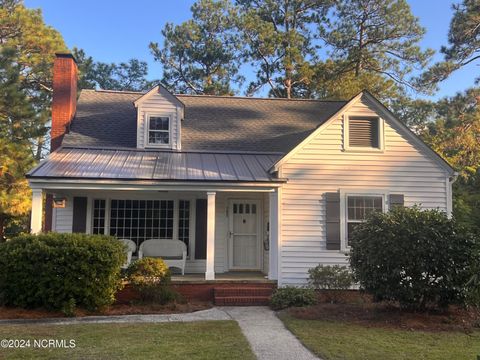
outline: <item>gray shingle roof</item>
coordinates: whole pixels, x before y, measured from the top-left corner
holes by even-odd
[[[180,152],[133,150],[121,150],[74,148],[62,148],[50,154],[48,159],[29,172],[26,176],[35,178],[90,179],[144,180],[163,181],[167,180],[184,181],[222,181],[245,182],[263,182],[278,181],[268,171],[273,164],[280,159],[281,155],[267,154],[246,154],[194,152]]]
[[[327,120],[347,102],[337,101],[296,100],[205,96],[176,95],[185,105],[185,118],[182,123],[182,150],[237,151],[278,152],[286,153],[297,145],[317,127]],[[70,133],[65,136],[62,146],[117,147],[136,148],[136,110],[133,104],[143,93],[82,90],[78,101],[76,117],[72,122]]]

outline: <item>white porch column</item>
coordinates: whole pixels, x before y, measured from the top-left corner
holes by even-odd
[[[215,278],[214,264],[215,248],[215,208],[216,192],[207,192],[207,233],[206,256],[206,267],[205,280],[214,280]]]
[[[32,199],[31,222],[31,233],[36,234],[40,233],[42,230],[43,203],[43,193],[42,189],[32,189]]]
[[[269,193],[269,257],[269,265],[268,278],[271,280],[278,280],[278,259],[279,253],[278,249],[279,235],[279,190],[276,188],[274,192]]]

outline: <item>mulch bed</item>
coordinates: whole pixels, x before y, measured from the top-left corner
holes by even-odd
[[[286,310],[287,314],[300,319],[311,320],[337,321],[357,324],[368,327],[384,327],[408,330],[435,331],[462,331],[469,332],[480,328],[480,308],[466,308],[451,306],[447,311],[410,312],[401,310],[395,303],[373,303],[370,297],[357,291],[348,291],[336,300],[342,303],[329,303],[324,300],[330,301],[331,295],[319,293],[319,304],[310,307],[300,308],[293,308]]]
[[[188,301],[182,298],[181,301],[169,303],[164,305],[156,304],[144,304],[139,301],[139,296],[130,285],[126,284],[116,295],[116,302],[101,312],[89,312],[83,309],[77,309],[75,313],[75,317],[94,316],[98,315],[107,316],[143,314],[162,314],[185,313],[208,309],[212,307],[212,302],[194,300]],[[66,317],[61,311],[48,311],[44,309],[25,309],[13,307],[4,307],[0,306],[0,319],[30,319],[57,318]]]
[[[172,303],[164,305],[156,304],[115,304],[109,307],[102,312],[91,312],[81,309],[77,309],[76,313],[76,317],[91,316],[99,315],[106,316],[124,315],[145,314],[162,314],[185,313],[208,309],[212,307],[212,303],[202,302],[190,302],[188,303]],[[42,309],[25,309],[13,307],[0,307],[0,319],[31,319],[54,318],[58,318],[65,317],[65,315],[58,311],[49,311]]]

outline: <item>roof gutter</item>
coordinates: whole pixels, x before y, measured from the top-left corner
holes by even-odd
[[[281,186],[285,181],[244,182],[234,181],[225,181],[221,182],[215,181],[177,181],[167,180],[163,181],[141,180],[120,180],[104,179],[100,180],[45,178],[28,177],[29,184],[32,189],[72,190],[123,190],[164,191],[253,191],[270,192]]]

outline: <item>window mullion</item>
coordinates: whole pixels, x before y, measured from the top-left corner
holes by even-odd
[[[108,198],[106,199],[105,200],[105,224],[104,231],[105,235],[109,235],[110,233],[110,219],[111,213],[110,215],[111,204],[111,200],[112,199]]]

